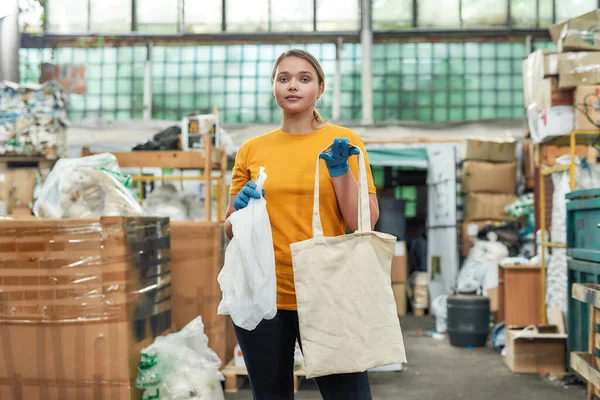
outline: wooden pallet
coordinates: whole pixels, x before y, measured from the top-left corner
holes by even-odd
[[[571,296],[578,301],[589,304],[590,311],[589,316],[588,343],[588,353],[571,352],[570,357],[570,364],[571,368],[580,374],[587,382],[587,400],[592,400],[595,398],[600,398],[600,371],[598,367],[600,366],[600,359],[597,355],[600,351],[600,285],[592,284],[576,284],[572,285],[572,291]]]
[[[237,367],[232,359],[221,371],[225,377],[225,391],[231,393],[236,393],[245,381],[247,378],[248,373],[245,367]],[[297,393],[299,388],[300,380],[305,377],[305,372],[303,368],[294,371],[294,392]]]

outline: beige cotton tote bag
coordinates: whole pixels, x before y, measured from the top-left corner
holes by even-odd
[[[361,151],[359,155],[359,228],[355,233],[334,237],[324,237],[320,216],[319,199],[319,173],[320,159],[317,158],[314,189],[313,222],[313,238],[291,244],[300,331],[307,379],[334,374],[363,372],[371,368],[389,365],[406,363],[404,343],[391,284],[391,264],[397,238],[388,234],[371,230],[368,187],[364,156]],[[331,151],[330,146],[323,151]]]

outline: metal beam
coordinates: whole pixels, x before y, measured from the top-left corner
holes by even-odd
[[[278,44],[301,43],[336,43],[340,36],[345,43],[360,43],[360,32],[345,32],[306,32],[284,33],[263,32],[257,33],[229,33],[201,34],[155,35],[132,33],[118,35],[110,34],[92,34],[84,33],[62,34],[46,34],[41,36],[26,33],[22,34],[22,48],[86,47],[109,46],[144,46],[151,40],[156,46],[170,45],[177,46],[181,45],[238,44]],[[441,29],[437,30],[413,29],[407,29],[399,31],[373,31],[373,42],[377,43],[394,42],[494,42],[505,41],[522,42],[528,35],[537,40],[551,40],[547,29],[484,28],[480,29],[456,30]]]
[[[339,37],[336,43],[336,56],[335,61],[334,84],[333,91],[332,114],[332,118],[334,122],[340,122],[341,118],[341,56],[343,45],[343,40]]]
[[[373,123],[373,99],[372,76],[372,53],[373,37],[371,11],[372,0],[361,0],[361,14],[362,22],[361,37],[362,59],[361,99],[362,107],[362,115],[361,124],[365,125],[369,125]]]
[[[152,42],[147,42],[147,55],[144,67],[144,80],[143,103],[143,120],[152,120],[152,101],[153,97],[152,76],[152,54],[153,46]]]
[[[19,49],[21,41],[18,22],[19,12],[18,0],[8,0],[8,4],[6,7],[8,14],[4,17],[0,19],[0,80],[6,80],[18,83],[20,82],[19,63]]]

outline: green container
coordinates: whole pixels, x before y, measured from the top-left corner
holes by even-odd
[[[574,283],[590,284],[600,284],[600,264],[591,262],[572,259],[568,261],[568,296],[568,346],[569,352],[588,352],[589,308],[589,304],[581,302],[571,297],[572,287]]]
[[[583,260],[600,263],[600,189],[583,190],[574,191],[566,195],[567,203],[567,255],[579,260]]]

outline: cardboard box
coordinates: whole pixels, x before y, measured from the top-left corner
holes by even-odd
[[[509,205],[516,200],[516,196],[511,194],[495,194],[471,192],[466,195],[465,202],[465,220],[472,221],[497,220],[500,221],[514,221],[515,219],[507,214],[504,210],[505,206]]]
[[[406,283],[392,283],[392,287],[397,308],[398,316],[406,316],[407,312],[407,290]]]
[[[487,297],[489,298],[490,302],[490,311],[493,312],[498,312],[500,308],[500,300],[499,287],[496,287],[492,288],[488,288],[487,291]]]
[[[96,399],[109,400],[128,400],[141,398],[141,394],[137,395],[131,394],[129,386],[124,386],[117,383],[107,383],[69,382],[69,384],[56,384],[56,382],[39,381],[37,382],[24,382],[15,378],[12,385],[0,386],[0,399],[5,400],[21,399],[26,400],[91,400]]]
[[[559,63],[563,60],[577,58],[577,53],[552,53],[545,49],[532,52],[523,62],[523,77],[524,105],[526,108],[535,102],[539,111],[544,107],[538,104],[540,95],[540,84],[545,78],[552,77],[557,77],[559,74]]]
[[[539,266],[501,266],[499,270],[499,278],[502,282],[503,312],[506,325],[511,326],[525,326],[542,323],[540,312],[541,306],[541,274]]]
[[[405,283],[407,280],[407,262],[406,245],[404,241],[398,241],[396,247],[395,254],[392,260],[391,277],[392,283]]]
[[[515,327],[507,327],[506,334],[506,353],[505,362],[507,366],[514,373],[543,374],[549,373],[555,376],[564,376],[566,365],[566,343],[567,335],[554,325],[538,325],[527,328],[523,326]]]
[[[537,97],[536,104],[537,102],[538,111],[554,106],[571,106],[573,103],[573,90],[569,88],[559,88],[558,83],[558,77],[550,77],[542,79],[538,86]]]
[[[217,278],[223,265],[223,224],[216,222],[171,221],[171,268],[172,290],[172,315],[174,329],[179,330],[201,314],[209,342],[209,347],[217,353],[224,365],[231,359],[233,354],[229,354],[227,335],[228,323],[227,317],[217,315],[217,310],[222,294]]]
[[[496,225],[500,223],[496,221],[490,220],[485,221],[465,221],[462,225],[462,249],[461,254],[466,257],[473,244],[473,240],[477,238],[480,230],[489,225]]]
[[[463,165],[463,171],[462,186],[463,192],[476,192],[499,193],[505,193],[512,194],[516,193],[516,163],[494,163],[475,161],[466,161]]]
[[[0,170],[0,215],[12,214],[14,208],[19,205],[32,206],[33,200],[33,193],[36,181],[38,169],[20,168],[18,169],[4,169]]]
[[[465,139],[461,145],[461,155],[463,160],[471,160],[497,162],[515,162],[516,141],[512,140],[506,141],[494,141],[474,139]]]
[[[575,91],[574,100],[574,104],[576,109],[575,116],[575,129],[590,130],[599,129],[600,125],[600,85],[596,85],[592,86],[578,86]]]
[[[600,84],[600,52],[584,52],[580,53],[565,53],[569,55],[558,61],[559,83],[559,88],[573,88],[580,85],[591,85]]]
[[[0,394],[10,390],[31,395],[22,398],[87,399],[93,388],[94,398],[103,393],[110,393],[110,398],[121,399],[129,392],[134,399],[136,371],[140,356],[140,350],[153,342],[155,337],[169,332],[171,323],[170,241],[169,223],[167,218],[121,218],[41,220],[29,217],[4,220],[0,226],[0,318],[5,346],[0,346],[0,359],[8,361],[0,364]],[[44,390],[49,387],[53,388],[47,396]],[[64,382],[76,383],[66,388]]]
[[[564,52],[570,50],[599,50],[597,27],[600,21],[600,9],[598,9],[552,26],[549,31],[552,40],[557,44],[557,48],[559,52]]]
[[[571,132],[575,127],[575,114],[572,106],[557,106],[553,107],[549,107],[538,114],[537,123],[534,129],[531,133],[531,138],[535,144],[541,143],[548,138],[556,136],[563,136]]]
[[[584,21],[590,25],[600,20],[600,10],[595,10],[590,12],[571,19],[554,25],[549,29],[550,34],[552,42],[558,43],[560,39],[563,32],[564,27],[570,22],[576,20],[580,21]]]
[[[523,169],[523,173],[525,177],[526,181],[526,187],[531,190],[535,185],[535,168],[537,160],[535,157],[535,146],[531,140],[522,140]]]
[[[551,145],[547,144],[540,147],[541,155],[541,159],[542,165],[549,166],[554,166],[556,163],[556,159],[561,156],[570,154],[570,146],[565,146]],[[576,145],[575,154],[580,157],[587,156],[589,151],[588,146],[584,145]]]

